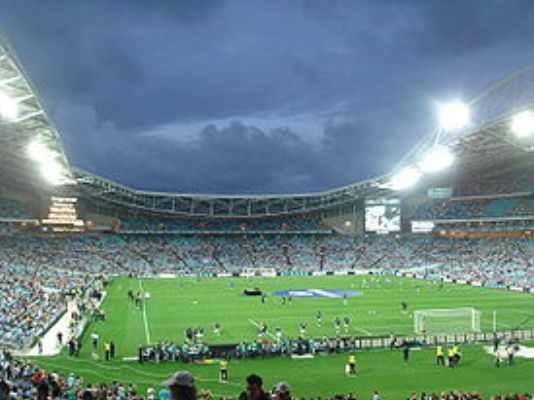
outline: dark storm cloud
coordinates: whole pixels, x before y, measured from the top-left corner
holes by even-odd
[[[532,1],[299,1],[90,1],[0,1],[0,24],[45,100],[61,132],[73,164],[136,187],[163,190],[233,193],[323,190],[388,171],[419,138],[432,119],[435,101],[459,96],[473,97],[488,85],[533,62],[534,25],[529,22],[534,10]]]

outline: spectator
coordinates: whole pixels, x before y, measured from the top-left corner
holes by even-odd
[[[272,399],[275,400],[290,400],[292,399],[290,391],[290,385],[286,382],[279,382],[273,389],[272,395],[273,393]]]
[[[162,385],[169,388],[170,392],[170,400],[195,400],[197,397],[196,389],[194,383],[194,377],[190,372],[186,371],[175,372],[168,380],[162,382]]]
[[[250,374],[252,375],[247,376],[246,381],[247,385],[244,391],[239,395],[239,400],[269,400],[269,396],[263,389],[263,382],[262,378],[255,374]]]

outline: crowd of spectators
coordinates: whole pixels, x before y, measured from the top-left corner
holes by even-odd
[[[473,196],[498,194],[521,193],[532,193],[534,190],[534,180],[530,172],[527,168],[523,173],[516,173],[513,177],[507,176],[500,178],[489,179],[471,175],[469,180],[462,183],[458,182],[454,184],[454,192],[456,196]]]
[[[362,236],[354,238],[335,235],[234,236],[218,236],[200,235],[192,236],[124,235],[102,234],[65,237],[19,236],[0,237],[0,273],[10,268],[19,268],[31,275],[32,271],[51,271],[55,269],[91,274],[124,275],[190,274],[203,273],[240,272],[245,268],[274,268],[279,271],[349,270],[353,269],[398,271],[409,268],[450,273],[460,277],[506,285],[533,286],[534,240],[529,238],[455,238],[421,235],[396,235]]]
[[[54,372],[48,373],[30,362],[13,359],[9,354],[3,352],[0,356],[0,400],[9,400],[34,399],[39,400],[93,400],[106,399],[129,400],[167,400],[172,399],[195,400],[209,400],[215,398],[212,392],[197,388],[194,376],[190,372],[184,371],[175,372],[169,379],[162,382],[155,382],[142,391],[133,383],[126,384],[116,381],[93,384],[84,382],[81,377],[72,373],[67,376],[62,376]],[[275,384],[271,390],[265,389],[263,379],[255,374],[251,374],[246,377],[244,390],[234,396],[217,396],[222,400],[277,400],[306,399],[306,397],[297,397],[292,393],[290,384],[283,381]],[[471,391],[467,392],[457,390],[438,393],[432,392],[410,393],[405,397],[410,400],[480,400],[484,398],[477,392]],[[505,395],[493,395],[490,400],[532,400],[532,394],[523,394],[512,393]],[[350,393],[332,395],[323,398],[334,400],[357,400],[356,395]],[[375,390],[367,396],[374,400],[381,400],[380,391]],[[311,396],[310,399],[323,399],[319,396]]]
[[[437,221],[433,229],[433,232],[458,232],[462,233],[469,232],[501,232],[524,231],[534,231],[534,217],[531,219],[524,219],[508,221],[471,221],[467,222],[463,221],[453,222],[441,222]]]
[[[32,219],[32,213],[30,207],[23,203],[12,199],[0,198],[0,218],[19,219]]]
[[[330,230],[324,227],[320,218],[311,218],[309,215],[304,218],[296,216],[292,217],[261,219],[216,220],[196,219],[175,219],[171,220],[167,219],[145,218],[125,218],[121,220],[120,230],[124,232],[157,232],[161,231],[172,232],[207,232],[222,233],[271,232],[275,231],[284,232],[290,231],[297,232],[323,232],[328,233]]]
[[[427,200],[416,206],[414,210],[410,210],[412,218],[416,220],[457,219],[492,218],[534,216],[534,197],[528,196],[526,197],[504,198],[478,198],[474,199],[454,198],[446,200],[441,199]]]
[[[49,327],[66,309],[65,295],[74,291],[78,293],[84,293],[92,287],[93,278],[89,275],[76,271],[68,271],[55,268],[35,268],[20,264],[11,264],[4,259],[0,257],[0,346],[6,346],[12,348],[19,348],[26,347],[32,344],[35,338],[43,334]]]

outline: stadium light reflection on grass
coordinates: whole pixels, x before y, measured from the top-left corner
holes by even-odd
[[[394,190],[404,190],[409,188],[413,186],[418,182],[422,175],[421,171],[416,168],[412,167],[406,167],[393,176],[389,182],[389,186]]]
[[[440,128],[444,131],[452,131],[460,129],[464,127],[469,123],[470,119],[470,110],[468,106],[462,102],[458,101],[455,101],[441,105],[438,114],[438,119]]]
[[[534,114],[530,111],[525,111],[516,115],[512,118],[511,127],[513,133],[518,137],[525,138],[531,136],[534,132]]]
[[[10,121],[16,120],[18,115],[18,109],[17,102],[5,93],[0,90],[0,116]]]
[[[447,148],[439,147],[432,150],[426,154],[419,164],[420,171],[431,173],[432,172],[437,172],[445,169],[451,166],[454,161],[454,156]]]

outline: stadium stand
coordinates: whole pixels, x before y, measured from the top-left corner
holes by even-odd
[[[454,198],[446,201],[440,200],[429,200],[417,206],[413,212],[413,219],[429,220],[440,219],[462,219],[485,218],[496,218],[526,216],[534,216],[534,199],[531,195],[527,197],[503,197],[499,198],[493,197],[483,197],[474,199]]]
[[[4,218],[17,219],[31,219],[32,217],[31,209],[26,205],[18,201],[4,198],[0,198],[0,219]]]
[[[125,384],[117,381],[92,384],[84,383],[80,377],[72,373],[67,376],[45,372],[31,362],[13,359],[9,353],[3,353],[0,357],[0,397],[7,399],[101,399],[141,400],[148,399],[152,400],[169,398],[169,389],[162,386],[160,381],[155,381],[146,389],[146,393],[141,393],[136,384]],[[432,392],[424,393],[407,393],[406,398],[413,400],[421,399],[438,400],[482,400],[481,396],[475,391],[469,392],[453,390],[439,393]],[[530,394],[509,393],[505,395],[493,395],[491,400],[531,400]],[[355,394],[332,394],[331,400],[356,400]],[[196,394],[197,399],[211,399],[215,396],[210,392],[199,388]],[[275,385],[271,394],[272,399],[281,399]],[[219,397],[223,399],[238,399],[238,392],[235,396]],[[289,386],[286,382],[285,386],[289,391]],[[285,397],[297,399],[299,397]]]
[[[273,232],[278,233],[292,231],[304,233],[305,232],[321,232],[328,233],[331,231],[324,227],[319,218],[304,218],[293,217],[293,218],[275,219],[233,220],[206,220],[170,219],[132,218],[125,218],[122,220],[121,231],[126,233],[130,232],[200,232],[227,233],[260,232],[266,233]]]

